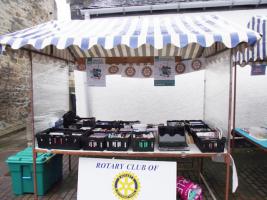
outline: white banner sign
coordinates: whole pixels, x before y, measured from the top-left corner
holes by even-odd
[[[101,200],[129,200],[133,199],[144,200],[150,200],[148,199],[159,200],[165,199],[172,200],[176,200],[176,162],[147,161],[135,160],[120,160],[108,159],[86,158],[79,158],[78,190],[77,199],[82,200],[94,199]]]

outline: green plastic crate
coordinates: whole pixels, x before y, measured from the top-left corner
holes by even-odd
[[[33,163],[32,148],[30,147],[14,155],[9,157],[6,161],[8,165],[9,169],[12,179],[12,186],[14,194],[19,195],[26,193],[34,193],[33,180]],[[37,156],[36,163],[37,189],[37,194],[42,196],[50,189],[53,184],[62,179],[62,155],[55,155],[51,153],[38,153]]]

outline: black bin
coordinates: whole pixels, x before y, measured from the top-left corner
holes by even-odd
[[[155,141],[155,137],[153,133],[151,132],[140,132],[136,133],[133,133],[132,136],[132,145],[133,151],[142,152],[150,152],[154,151]]]
[[[106,139],[106,146],[108,151],[127,151],[129,148],[130,144],[131,134],[129,133],[109,133],[107,138]]]
[[[81,136],[87,132],[84,130],[70,129],[50,128],[48,129],[43,131],[36,134],[37,141],[38,145],[39,148],[56,149],[61,149],[76,150],[81,149]]]
[[[90,132],[88,135],[88,133],[83,135],[82,138],[82,149],[87,150],[102,151],[106,149],[106,143],[107,133],[105,132]]]

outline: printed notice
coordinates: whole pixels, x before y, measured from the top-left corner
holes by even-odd
[[[175,61],[175,57],[155,57],[154,66],[154,86],[174,86],[175,84],[175,68],[176,64]]]
[[[253,64],[251,67],[251,74],[252,76],[259,75],[265,75],[266,71],[266,65],[264,64]]]
[[[105,59],[103,58],[88,58],[86,64],[87,72],[87,76],[88,86],[96,86],[105,87],[106,85],[106,70]]]

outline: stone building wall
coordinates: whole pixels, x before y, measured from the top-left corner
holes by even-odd
[[[30,78],[30,62],[28,53],[24,51],[16,51],[8,50],[4,55],[0,55],[0,91],[1,95],[0,96],[0,121],[4,121],[8,123],[13,123],[19,121],[23,121],[27,118],[28,110],[30,103],[30,81],[29,76]]]
[[[0,55],[0,122],[3,121],[7,123],[25,122],[29,113],[30,99],[30,64],[28,51],[16,51],[8,49],[3,55]],[[16,31],[55,19],[56,13],[56,8],[54,0],[4,0],[0,0],[0,35],[3,34]]]
[[[37,0],[39,1],[33,0],[0,0],[0,34],[2,34],[19,30],[39,24],[50,20],[55,18],[56,14],[55,4],[54,0]]]

